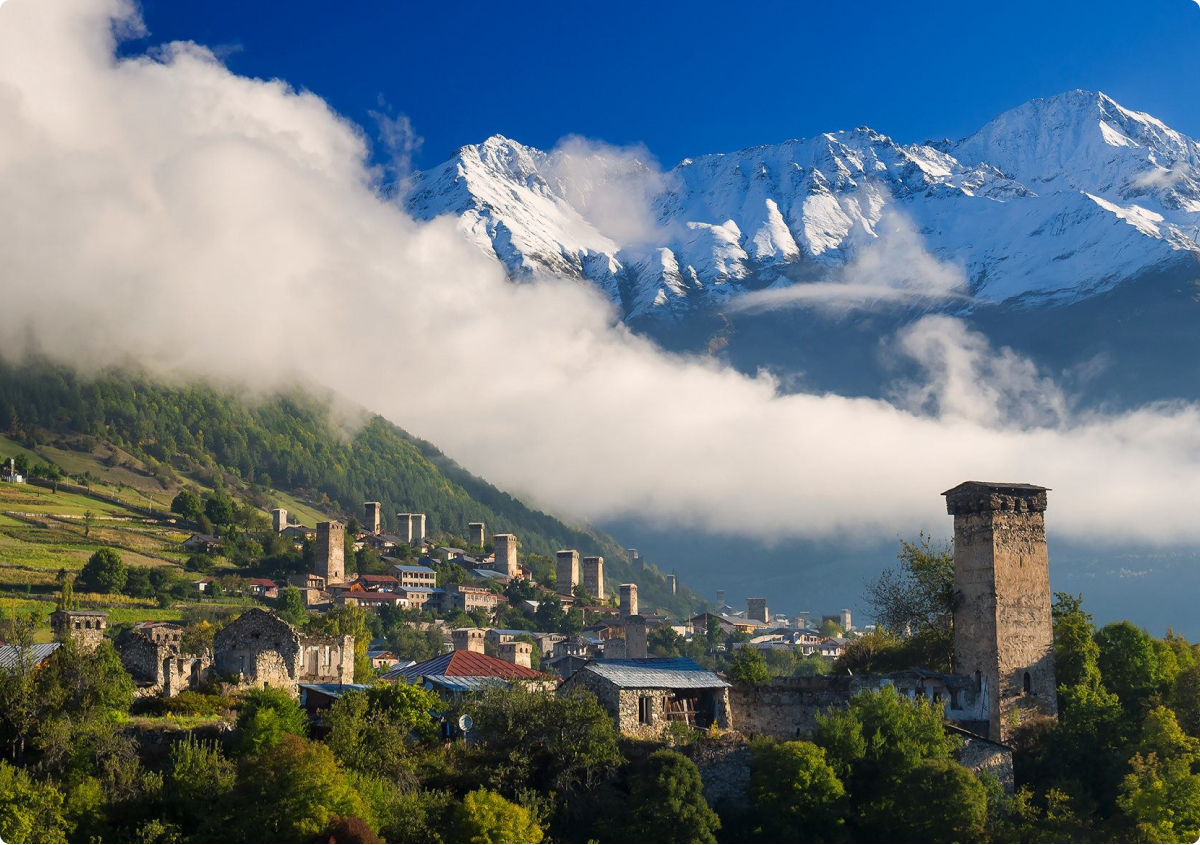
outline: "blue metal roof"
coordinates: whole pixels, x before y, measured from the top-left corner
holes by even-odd
[[[23,656],[21,647],[9,645],[0,646],[0,668],[8,669],[16,668],[23,659],[28,661],[35,667],[52,654],[61,645],[58,641],[48,643],[34,643]]]
[[[392,569],[398,570],[402,572],[417,574],[432,574],[436,575],[436,571],[431,568],[423,566],[405,565],[401,565],[397,564],[392,566]]]
[[[316,684],[302,683],[297,686],[302,690],[314,690],[331,696],[338,697],[351,690],[364,690],[368,689],[368,685],[362,684],[346,684],[328,683]]]
[[[729,687],[730,685],[713,672],[702,667],[690,658],[642,658],[638,659],[611,660],[594,659],[581,670],[592,672],[620,687],[641,688],[691,688],[708,689]]]

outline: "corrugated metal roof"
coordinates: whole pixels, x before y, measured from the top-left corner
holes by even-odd
[[[397,564],[392,566],[392,569],[407,573],[432,574],[436,574],[435,570],[431,568],[423,566],[405,565],[401,565]]]
[[[435,675],[423,675],[424,681],[435,686],[439,686],[451,692],[474,692],[497,686],[507,686],[506,679],[490,676],[457,676]]]
[[[620,687],[651,688],[721,688],[731,686],[715,673],[702,667],[690,658],[642,658],[638,659],[612,660],[595,659],[580,671],[590,671]]]
[[[27,654],[22,655],[23,650],[19,646],[5,645],[0,647],[0,668],[7,669],[15,668],[23,660],[31,661],[32,665],[37,666],[54,652],[61,644],[56,642],[33,644],[29,649]]]

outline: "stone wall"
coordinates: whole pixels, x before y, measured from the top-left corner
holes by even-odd
[[[986,773],[996,778],[1008,793],[1012,794],[1015,788],[1015,781],[1012,749],[1006,746],[979,738],[966,736],[959,754],[959,759],[963,766],[977,774]]]
[[[749,744],[733,736],[717,740],[706,739],[691,744],[682,749],[692,760],[700,771],[705,799],[712,806],[723,804],[739,808],[748,807],[748,792],[750,784],[752,752]]]
[[[817,716],[845,706],[856,693],[868,689],[878,689],[891,684],[902,694],[912,698],[922,697],[944,702],[946,718],[976,729],[984,716],[983,703],[972,678],[910,670],[886,675],[849,675],[778,679],[769,685],[760,687],[735,687],[730,694],[731,728],[750,738],[762,736],[783,740],[811,737]]]

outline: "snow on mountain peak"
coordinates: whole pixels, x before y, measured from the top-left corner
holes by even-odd
[[[570,138],[548,153],[497,135],[463,148],[442,166],[415,176],[405,204],[419,219],[454,213],[464,232],[501,261],[515,279],[546,272],[595,282],[632,318],[645,315],[678,316],[707,301],[719,302],[748,290],[820,281],[880,241],[885,214],[909,219],[931,256],[963,268],[975,296],[990,299],[1062,300],[1088,296],[1188,252],[1200,253],[1200,145],[1147,114],[1126,109],[1103,93],[1075,90],[1012,108],[962,141],[904,145],[868,127],[689,158],[664,173],[645,150],[615,148]]]

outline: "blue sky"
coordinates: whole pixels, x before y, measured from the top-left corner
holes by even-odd
[[[1195,0],[1015,0],[1001,4],[936,0],[919,3],[744,2],[572,2],[477,3],[464,1],[382,0],[340,2],[237,0],[145,0],[142,7],[151,38],[126,46],[133,51],[164,40],[190,39],[225,51],[232,70],[257,77],[278,77],[313,91],[373,134],[370,112],[385,102],[392,113],[407,113],[424,142],[415,166],[435,166],[460,146],[497,132],[543,148],[572,133],[620,144],[644,143],[668,167],[683,157],[867,125],[905,142],[964,135],[1005,109],[1029,99],[1077,87],[1104,90],[1128,107],[1151,112],[1182,132],[1200,136],[1200,7]]]

